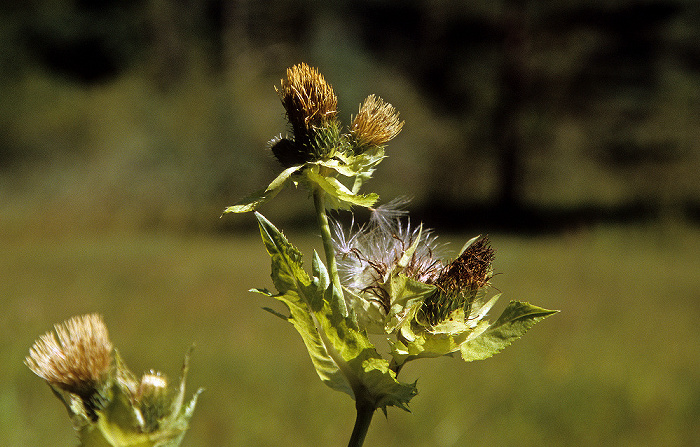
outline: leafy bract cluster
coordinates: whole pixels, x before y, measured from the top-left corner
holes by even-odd
[[[487,237],[476,237],[468,241],[454,260],[448,262],[439,257],[440,249],[432,232],[420,226],[412,229],[390,205],[376,208],[369,224],[354,231],[345,232],[340,224],[336,224],[335,243],[339,269],[345,290],[346,300],[360,326],[369,331],[390,336],[392,363],[400,367],[410,360],[448,355],[459,352],[465,361],[485,359],[500,351],[525,333],[534,323],[556,312],[519,302],[511,302],[499,319],[493,324],[483,319],[501,295],[488,297],[494,254]],[[397,216],[388,219],[386,215]]]
[[[379,197],[375,194],[362,195],[358,193],[363,182],[370,178],[376,166],[384,157],[384,145],[399,133],[403,124],[393,106],[373,95],[369,96],[360,107],[358,115],[354,118],[347,132],[341,132],[342,127],[337,117],[337,98],[331,86],[317,70],[302,63],[287,70],[287,79],[282,80],[278,92],[292,130],[291,136],[274,138],[270,143],[272,152],[285,169],[266,188],[248,196],[226,209],[223,213],[238,213],[252,211],[276,195],[289,183],[302,184],[312,190],[319,189],[325,192],[327,209],[348,209],[353,206],[369,207],[373,205]]]
[[[185,406],[184,398],[189,353],[184,362],[182,377],[176,391],[169,388],[166,378],[157,372],[150,372],[137,379],[127,367],[109,340],[107,329],[100,315],[91,314],[76,317],[55,326],[55,334],[49,331],[34,343],[25,362],[30,369],[48,383],[54,393],[65,405],[80,439],[81,446],[88,447],[96,446],[175,447],[180,445],[195,407],[198,395],[203,390],[199,389]]]

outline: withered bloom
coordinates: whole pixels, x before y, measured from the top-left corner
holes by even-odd
[[[421,227],[411,228],[410,222],[403,223],[402,218],[406,213],[398,208],[406,202],[399,200],[374,209],[368,225],[346,232],[336,222],[335,248],[346,301],[354,313],[358,326],[370,333],[380,333],[395,336],[395,340],[391,341],[393,359],[399,369],[407,361],[425,357],[435,357],[461,351],[462,358],[469,361],[490,356],[513,341],[515,332],[487,332],[491,325],[485,318],[499,296],[486,297],[493,274],[492,265],[494,254],[487,237],[475,237],[468,241],[454,260],[445,262],[440,256],[440,247],[431,230]],[[472,341],[482,336],[494,338],[484,345]],[[520,302],[511,305],[526,308]]]
[[[179,445],[186,431],[201,389],[196,392],[188,404],[184,403],[185,381],[188,366],[189,352],[186,357],[181,381],[177,390],[169,390],[167,381],[161,374],[152,371],[143,375],[140,383],[127,367],[110,341],[102,316],[95,314],[74,317],[63,323],[55,325],[55,333],[49,332],[40,337],[31,348],[25,362],[30,369],[50,385],[54,393],[67,408],[74,428],[78,433],[82,447],[107,446],[175,447]]]
[[[371,146],[380,146],[385,144],[397,136],[400,132],[403,126],[404,122],[399,120],[399,114],[391,104],[385,102],[380,98],[374,95],[370,95],[360,107],[358,115],[354,117],[350,127],[351,134],[359,144],[358,147]]]
[[[375,333],[385,333],[386,324],[392,313],[397,311],[395,289],[391,284],[398,272],[420,283],[433,284],[438,280],[445,267],[439,256],[440,248],[431,230],[420,227],[411,227],[410,222],[403,223],[401,218],[407,214],[401,207],[407,203],[407,199],[401,198],[373,209],[369,224],[355,230],[351,227],[347,234],[339,223],[335,221],[335,233],[334,242],[341,281],[346,288],[346,297],[362,322],[365,330]]]
[[[107,329],[101,316],[96,314],[73,317],[64,323],[55,325],[55,333],[48,332],[35,342],[25,360],[26,365],[36,374],[46,380],[50,385],[79,396],[84,402],[89,403],[105,382],[111,368],[113,347],[108,335]]]
[[[454,311],[460,308],[464,309],[465,315],[470,315],[471,306],[480,290],[489,285],[489,281],[493,275],[492,264],[494,257],[494,250],[490,247],[488,237],[480,237],[467,247],[461,255],[449,264],[444,267],[434,284],[436,288],[435,292],[425,299],[420,312],[430,325],[435,325],[446,319]]]

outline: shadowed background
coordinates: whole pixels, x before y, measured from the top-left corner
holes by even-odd
[[[252,287],[270,287],[269,262],[250,216],[219,216],[224,207],[272,180],[280,168],[265,146],[270,138],[288,130],[275,88],[287,67],[302,61],[319,68],[338,94],[341,119],[347,123],[367,94],[375,93],[396,106],[406,124],[364,192],[377,191],[385,202],[398,195],[412,196],[411,214],[444,235],[448,257],[475,233],[490,233],[496,253],[494,285],[509,298],[561,310],[497,357],[470,365],[451,358],[418,362],[402,371],[403,380],[417,380],[420,393],[411,403],[412,414],[393,409],[372,423],[366,445],[696,445],[700,440],[700,339],[696,328],[700,312],[700,6],[694,1],[527,2],[391,1],[318,2],[304,1],[38,1],[0,6],[0,296],[4,315],[0,319],[0,435],[4,445],[72,445],[73,436],[66,414],[47,387],[21,363],[33,341],[54,324],[80,313],[101,312],[127,364],[138,374],[154,367],[176,381],[184,352],[196,341],[188,386],[206,387],[183,445],[345,445],[353,425],[353,402],[321,385],[294,328],[259,308],[276,305],[246,291]],[[318,245],[309,201],[303,191],[288,190],[261,211],[303,249],[307,259]]]

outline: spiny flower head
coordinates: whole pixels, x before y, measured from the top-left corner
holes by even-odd
[[[83,446],[115,446],[174,447],[180,444],[192,415],[200,389],[193,397],[188,404],[184,406],[185,379],[188,367],[189,353],[185,359],[182,378],[176,393],[169,389],[167,381],[161,374],[152,371],[144,375],[139,382],[127,367],[110,341],[102,317],[95,314],[74,317],[63,323],[55,325],[55,333],[49,332],[40,337],[31,348],[25,362],[31,370],[46,381],[66,407]]]
[[[340,136],[340,129],[337,120],[337,98],[332,87],[316,69],[302,63],[287,69],[287,79],[282,79],[280,87],[276,89],[283,105],[293,132],[293,140],[285,138],[274,139],[271,143],[273,153],[283,166],[287,167],[315,160],[331,157]]]
[[[99,391],[109,374],[112,362],[112,356],[113,346],[109,339],[107,328],[101,316],[95,314],[74,317],[63,323],[55,325],[55,333],[48,332],[40,337],[30,349],[30,353],[25,360],[26,365],[36,374],[48,382],[52,387],[56,387],[79,396],[85,401],[89,401],[92,395]]]
[[[373,207],[379,196],[374,193],[359,193],[367,180],[371,178],[378,164],[385,158],[384,145],[399,133],[403,125],[394,107],[371,94],[361,106],[359,112],[348,129],[342,129],[337,110],[337,98],[331,86],[317,69],[302,63],[287,69],[287,76],[276,89],[286,113],[292,131],[290,135],[279,135],[268,142],[271,152],[285,169],[265,188],[247,196],[225,209],[223,213],[241,213],[254,211],[274,197],[290,183],[308,188],[317,199],[323,196],[323,207],[328,210],[348,210],[354,207]]]
[[[488,286],[493,273],[492,264],[494,257],[494,251],[490,246],[487,236],[475,240],[463,251],[461,255],[442,269],[439,276],[433,283],[436,287],[436,291],[426,299],[421,308],[421,316],[425,318],[428,324],[436,325],[448,318],[455,310],[462,309],[466,315],[470,314],[472,305],[477,297],[477,294]]]
[[[380,98],[372,94],[366,98],[364,102],[360,107],[358,115],[354,117],[350,126],[350,133],[357,143],[355,150],[357,152],[368,146],[382,146],[397,136],[400,132],[403,126],[404,122],[399,120],[399,114],[391,104],[385,102]]]

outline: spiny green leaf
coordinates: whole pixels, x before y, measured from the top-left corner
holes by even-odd
[[[499,352],[521,336],[537,322],[558,312],[557,310],[549,310],[535,306],[525,302],[511,301],[500,317],[483,332],[479,336],[467,341],[460,346],[461,355],[465,361],[469,361],[485,359]]]
[[[416,393],[415,384],[405,384],[398,381],[388,362],[380,356],[365,333],[358,330],[352,319],[344,309],[345,304],[339,291],[335,290],[326,268],[315,253],[313,265],[314,278],[310,278],[303,269],[301,255],[272,224],[256,212],[264,242],[272,259],[273,281],[279,293],[271,296],[285,303],[290,311],[289,321],[293,324],[302,337],[319,377],[331,388],[348,393],[355,398],[361,397],[365,401],[373,402],[378,409],[391,405],[406,409],[409,401]]]
[[[316,328],[315,323],[309,310],[309,304],[319,298],[309,295],[314,293],[311,279],[303,269],[301,253],[287,241],[283,234],[263,216],[256,212],[262,238],[271,257],[273,282],[279,293],[270,296],[286,304],[290,312],[290,316],[286,318],[292,324],[299,333],[306,346],[317,373],[323,382],[330,387],[354,396],[349,384],[328,352]]]
[[[243,213],[253,211],[261,205],[274,197],[286,186],[292,175],[296,173],[303,168],[303,164],[298,166],[293,166],[286,169],[273,180],[266,189],[258,191],[240,200],[235,204],[226,208],[223,213]]]
[[[319,332],[327,347],[329,353],[336,362],[350,384],[356,399],[361,398],[366,401],[373,402],[375,408],[381,408],[385,411],[387,406],[394,406],[407,410],[409,401],[417,392],[415,384],[407,384],[398,381],[394,372],[390,369],[389,362],[382,357],[371,342],[364,331],[358,331],[351,319],[343,316],[336,306],[326,302],[322,310],[315,314],[316,320],[320,324]]]

